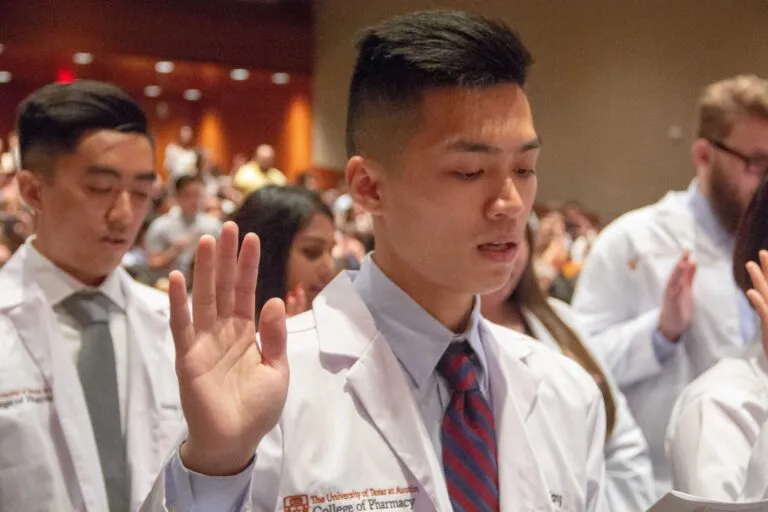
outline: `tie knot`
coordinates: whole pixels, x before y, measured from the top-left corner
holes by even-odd
[[[83,327],[90,325],[101,323],[108,323],[109,315],[109,308],[110,300],[103,294],[99,292],[80,292],[72,295],[60,303],[65,311],[73,317]]]
[[[479,388],[477,373],[472,357],[474,352],[468,343],[466,341],[458,343],[452,343],[448,348],[441,358],[437,366],[438,371],[450,384],[457,391],[468,391]]]

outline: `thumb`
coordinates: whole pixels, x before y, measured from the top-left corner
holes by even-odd
[[[259,331],[261,342],[261,349],[264,363],[279,369],[283,368],[287,370],[286,345],[287,336],[286,325],[286,316],[285,305],[283,301],[277,298],[272,298],[263,307],[259,319]]]

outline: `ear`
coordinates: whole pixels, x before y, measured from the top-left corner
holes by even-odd
[[[692,143],[691,152],[692,160],[697,173],[698,174],[705,171],[708,171],[711,167],[714,156],[714,152],[710,143],[706,139],[698,138]]]
[[[381,210],[382,204],[380,193],[381,175],[382,171],[379,165],[372,160],[359,156],[354,156],[348,161],[345,172],[348,191],[355,203],[361,206],[364,210],[372,215],[377,215]]]
[[[42,211],[41,188],[42,190],[42,178],[37,174],[27,170],[22,170],[17,172],[16,178],[18,183],[20,194],[24,202],[31,207],[32,207],[36,213]]]

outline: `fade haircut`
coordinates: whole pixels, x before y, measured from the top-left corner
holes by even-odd
[[[86,133],[96,130],[111,130],[127,133],[141,134],[152,140],[146,115],[143,111],[125,92],[115,85],[96,81],[82,80],[66,84],[55,83],[47,85],[34,92],[21,103],[18,110],[17,127],[22,168],[35,172],[51,171],[55,158],[74,151]]]
[[[458,11],[437,10],[417,12],[393,18],[363,31],[357,46],[358,54],[349,90],[346,138],[347,150],[350,157],[367,151],[365,140],[383,135],[382,125],[370,127],[368,121],[410,112],[419,107],[424,89],[446,87],[479,89],[501,84],[516,84],[523,88],[532,57],[516,34],[505,23]]]

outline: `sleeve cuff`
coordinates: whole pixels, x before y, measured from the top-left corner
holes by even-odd
[[[677,347],[678,344],[669,340],[663,335],[659,329],[656,329],[652,336],[652,341],[656,358],[660,364],[667,360],[676,353]]]
[[[241,510],[249,493],[255,458],[254,456],[247,467],[241,472],[235,475],[222,477],[203,475],[190,470],[184,466],[177,449],[166,469],[166,504],[170,510],[203,512],[214,511],[228,511],[233,512]]]

